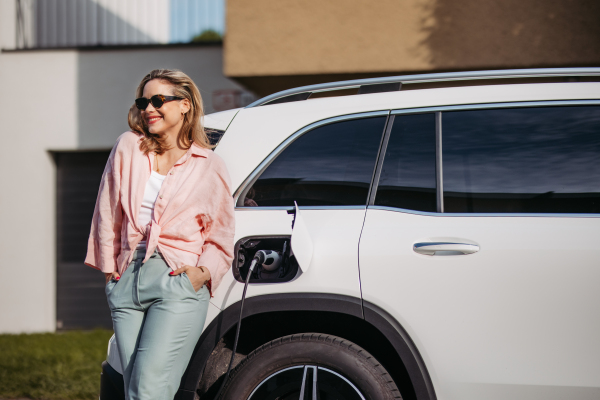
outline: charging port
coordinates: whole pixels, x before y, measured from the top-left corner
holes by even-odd
[[[291,236],[251,236],[240,239],[236,244],[234,252],[235,256],[233,262],[232,269],[235,279],[240,282],[245,282],[251,262],[257,251],[262,250],[270,255],[263,264],[257,265],[250,279],[250,283],[278,283],[291,281],[297,275],[299,268],[295,258],[291,250]]]

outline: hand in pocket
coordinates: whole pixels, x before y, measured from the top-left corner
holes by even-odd
[[[201,266],[199,267],[194,267],[186,265],[183,267],[169,273],[171,276],[175,276],[179,275],[184,272],[187,274],[196,292],[211,279],[210,273],[207,268]]]
[[[110,273],[105,273],[106,284],[108,284],[109,281],[113,280],[118,281],[120,278],[120,276],[118,272],[114,272]]]

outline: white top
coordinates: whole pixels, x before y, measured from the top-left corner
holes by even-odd
[[[166,176],[153,171],[152,170],[150,178],[146,184],[144,195],[140,211],[139,212],[138,221],[140,225],[145,226],[151,222],[155,203],[162,184]],[[146,242],[145,238],[138,244],[137,249],[146,248]]]

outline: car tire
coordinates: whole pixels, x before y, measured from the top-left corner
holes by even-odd
[[[305,386],[306,391],[312,392],[312,378],[300,378],[309,370],[314,371],[309,374],[317,374],[317,387],[321,397],[333,397],[343,399],[361,399],[359,395],[352,394],[352,389],[358,391],[365,400],[390,400],[402,398],[396,385],[384,367],[368,352],[352,342],[336,336],[316,333],[302,333],[283,337],[265,344],[249,354],[233,370],[220,399],[231,400],[249,399],[256,400],[298,398],[300,386]],[[312,399],[312,395],[306,394],[304,399]],[[278,388],[276,393],[267,387]],[[269,381],[277,378],[280,381]],[[294,378],[289,377],[294,373]],[[287,385],[287,389],[281,388]],[[338,389],[332,388],[337,385]]]

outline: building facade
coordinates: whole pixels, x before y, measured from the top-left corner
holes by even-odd
[[[78,328],[112,327],[104,293],[104,278],[101,273],[83,265],[92,214],[100,178],[109,152],[118,136],[128,129],[127,114],[135,96],[135,89],[144,75],[154,68],[176,68],[188,73],[200,87],[207,112],[239,105],[222,99],[232,93],[246,93],[240,85],[223,75],[222,47],[219,42],[190,44],[168,43],[170,29],[154,32],[152,28],[127,23],[126,13],[109,32],[147,32],[148,36],[131,36],[153,41],[140,43],[87,42],[86,26],[79,17],[86,13],[70,15],[75,30],[63,31],[63,39],[48,39],[53,33],[36,34],[26,47],[17,27],[19,3],[45,7],[58,6],[51,14],[59,23],[54,28],[64,27],[64,20],[56,17],[56,11],[73,2],[52,0],[35,2],[2,0],[0,4],[0,85],[6,94],[0,97],[4,118],[0,133],[5,146],[0,166],[4,171],[0,178],[0,276],[0,333],[38,332]],[[76,11],[91,5],[99,6],[110,2],[77,1]],[[149,0],[157,7],[147,11],[160,15],[167,2]],[[40,23],[44,15],[29,14],[30,18]],[[65,32],[75,35],[73,41]]]
[[[292,87],[322,82],[379,76],[429,72],[542,67],[597,66],[600,62],[600,24],[596,23],[600,10],[600,2],[593,0],[394,0],[290,0],[286,2],[227,0],[227,30],[224,59],[225,75],[238,81],[261,96]]]

